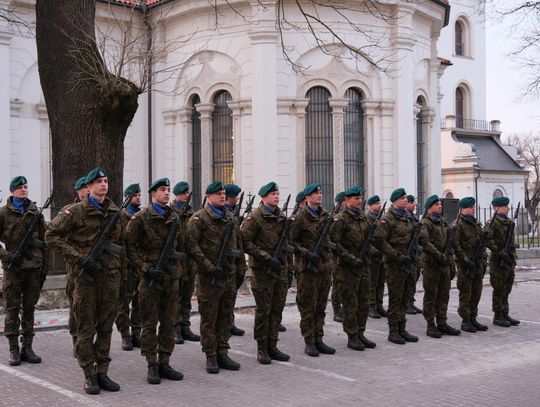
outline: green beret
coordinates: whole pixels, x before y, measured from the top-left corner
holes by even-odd
[[[306,186],[303,192],[306,197],[312,194],[317,191],[320,191],[321,189],[321,184],[319,183],[313,183]]]
[[[241,192],[241,188],[238,186],[234,184],[227,184],[224,186],[225,192],[227,197],[236,197]]]
[[[354,187],[351,187],[345,191],[345,196],[347,197],[358,196],[362,196],[364,192],[362,187],[356,186],[352,186]]]
[[[491,204],[495,207],[499,207],[506,206],[510,203],[509,198],[502,196],[504,197],[500,197],[494,198],[491,202]]]
[[[76,191],[82,188],[86,185],[86,176],[82,176],[84,177],[79,178],[74,185],[74,190],[76,190]]]
[[[162,186],[166,186],[169,187],[170,185],[170,180],[167,178],[163,178],[156,180],[151,184],[149,189],[148,191],[149,193],[156,190],[160,187]]]
[[[216,193],[225,189],[225,188],[223,184],[221,181],[214,181],[207,186],[205,194],[211,194]]]
[[[263,197],[267,195],[272,192],[278,191],[279,189],[277,183],[273,182],[271,182],[267,184],[262,186],[259,191],[258,194],[259,196]]]
[[[305,197],[304,191],[300,191],[296,196],[295,201],[297,203],[299,203],[306,198]]]
[[[466,198],[462,198],[458,203],[458,206],[461,208],[466,208],[471,207],[476,204],[475,198],[471,197],[464,197]]]
[[[367,203],[367,205],[372,205],[381,201],[379,196],[378,195],[374,195],[374,196],[368,198]]]
[[[10,192],[12,192],[22,185],[26,185],[27,183],[27,181],[26,177],[22,176],[18,176],[14,178],[11,181],[9,186]]]
[[[86,177],[86,184],[90,184],[91,183],[95,180],[99,178],[107,177],[107,173],[104,169],[100,167],[96,167],[89,172]]]
[[[406,192],[404,188],[398,188],[391,193],[390,200],[392,202],[394,202],[400,198],[406,195]]]
[[[124,191],[124,197],[132,196],[133,195],[141,192],[140,184],[136,183],[128,186]]]
[[[415,196],[413,195],[407,195],[407,201],[410,202],[415,202]]]
[[[345,191],[341,191],[336,194],[335,197],[334,201],[338,203],[343,203],[344,200],[346,195],[345,196]]]
[[[176,184],[173,189],[173,194],[175,195],[179,195],[189,190],[189,185],[187,182],[183,181],[181,181]]]
[[[439,202],[440,202],[439,196],[435,194],[427,198],[424,205],[425,209],[428,209],[435,204]]]

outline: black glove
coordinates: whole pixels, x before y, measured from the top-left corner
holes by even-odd
[[[441,256],[438,260],[439,264],[444,267],[445,266],[449,264],[448,258],[445,256],[441,254],[440,256]]]
[[[147,271],[147,275],[150,280],[155,280],[159,282],[163,281],[165,276],[165,272],[160,268],[159,269],[154,266],[150,266]]]
[[[363,266],[365,263],[365,261],[357,257],[355,257],[355,261],[353,267],[357,268]]]
[[[245,276],[243,274],[239,273],[237,273],[236,276],[236,285],[237,291],[240,288],[244,281]]]
[[[512,264],[512,257],[507,251],[503,251],[500,255],[501,260],[505,265],[509,265]]]
[[[405,265],[409,265],[412,261],[412,259],[409,255],[405,254],[401,254],[400,257],[400,262]]]
[[[7,256],[7,260],[10,265],[13,266],[18,267],[20,264],[22,260],[22,256],[20,254],[16,253],[9,253]]]
[[[224,270],[221,267],[217,266],[213,266],[212,270],[211,271],[215,279],[223,279],[225,276]]]
[[[266,267],[271,269],[274,270],[278,270],[280,269],[282,265],[280,261],[276,258],[272,256],[272,257],[267,258],[265,261]]]
[[[307,262],[314,266],[316,266],[319,264],[320,260],[320,258],[318,254],[312,252],[308,252],[306,256]]]
[[[95,272],[97,267],[97,262],[93,259],[88,256],[83,256],[78,259],[78,264],[81,268],[85,272],[90,274]]]
[[[476,263],[469,259],[470,258],[465,258],[464,263],[465,261],[466,266],[470,269],[476,268],[477,267]]]

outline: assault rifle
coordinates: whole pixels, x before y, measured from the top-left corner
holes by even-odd
[[[42,218],[42,214],[43,210],[47,208],[51,203],[51,197],[49,197],[38,212],[33,218],[25,233],[23,237],[19,243],[16,249],[13,253],[12,258],[15,259],[11,264],[10,267],[11,270],[16,272],[20,271],[19,266],[27,250],[30,245],[40,248],[44,246],[44,242],[38,239],[33,239],[32,236]]]
[[[244,212],[241,216],[237,216],[237,218],[239,226],[243,223],[245,216],[252,212],[253,205],[255,198],[255,194],[248,202],[248,203]],[[241,203],[243,202],[240,202],[239,206],[241,206]]]
[[[205,195],[205,196],[202,203],[201,207],[200,207],[201,209],[205,207],[207,200],[207,195]]]
[[[365,239],[361,248],[357,256],[357,258],[360,263],[364,263],[366,257],[369,252],[370,245],[376,230],[377,226],[377,221],[379,221],[384,213],[387,203],[387,201],[379,212],[374,222],[369,224]]]
[[[514,244],[513,240],[515,227],[519,212],[521,203],[519,202],[513,218],[511,223],[508,229],[506,239],[505,246],[503,250],[500,254],[501,259],[500,266],[502,267],[506,265],[507,261],[506,259],[511,259],[511,250]]]
[[[237,250],[231,250],[229,247],[235,225],[237,222],[244,197],[244,193],[242,192],[239,202],[235,208],[232,218],[228,222],[222,238],[222,241],[218,257],[216,263],[216,268],[224,269],[223,268],[226,262],[230,257],[237,258],[242,254]],[[224,284],[221,280],[222,276],[214,274],[214,275],[211,281],[211,286],[217,286],[223,289]]]
[[[120,254],[122,250],[122,246],[112,243],[111,238],[112,234],[121,216],[122,210],[126,208],[130,204],[133,194],[130,194],[124,201],[119,211],[115,212],[112,216],[110,216],[107,223],[100,233],[90,252],[86,257],[86,262],[93,263],[98,261],[103,262],[102,255],[106,252],[117,254]],[[93,277],[90,272],[85,271],[84,267],[80,267],[79,276],[85,278],[88,282],[93,282]]]
[[[286,252],[290,253],[294,252],[294,248],[288,244],[289,233],[291,228],[294,217],[300,208],[300,204],[296,203],[291,216],[286,218],[279,240],[273,252],[272,257],[281,261],[283,258]],[[276,279],[279,277],[271,267],[267,268],[267,273],[271,278]],[[283,207],[282,212],[286,213],[291,196],[290,193]]]
[[[323,227],[323,228],[315,245],[311,251],[314,255],[318,255],[323,246],[325,246],[331,249],[335,249],[335,243],[328,241],[328,234],[330,230],[330,227],[333,221],[333,217],[339,210],[342,204],[341,203],[337,203],[332,210],[328,216]],[[315,265],[308,261],[307,270],[316,273],[317,269]]]
[[[413,233],[410,240],[407,248],[404,254],[407,256],[413,261],[416,256],[418,249],[419,244],[418,244],[421,228],[421,223],[419,219],[414,225]],[[404,272],[414,283],[414,278],[407,268],[410,263],[402,263],[400,268],[402,272]],[[426,216],[427,210],[423,214],[422,218]]]
[[[185,253],[177,252],[174,248],[177,238],[178,230],[183,219],[189,209],[189,204],[193,193],[189,193],[187,199],[178,215],[176,221],[170,225],[168,234],[157,261],[154,266],[154,270],[158,272],[162,271],[167,261],[171,259],[180,261],[184,260],[186,256]],[[149,286],[157,292],[160,292],[164,289],[157,279],[151,279]]]
[[[499,211],[495,211],[488,224],[485,225],[481,232],[480,237],[474,252],[472,261],[473,265],[468,265],[467,269],[464,275],[472,278],[473,271],[480,268],[482,260],[487,244],[487,238],[489,233],[489,229],[491,226],[498,212]]]
[[[446,241],[443,252],[443,256],[447,259],[448,263],[451,263],[451,259],[453,254],[453,242],[455,237],[456,229],[455,227],[449,227],[447,232],[447,236]]]

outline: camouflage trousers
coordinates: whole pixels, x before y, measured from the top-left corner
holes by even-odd
[[[423,286],[424,290],[423,305],[423,311],[424,317],[427,322],[432,322],[436,319],[438,325],[444,324],[447,319],[447,313],[451,283],[449,267],[442,267],[436,266],[430,263],[423,262]]]
[[[66,295],[68,299],[69,308],[68,325],[68,330],[73,341],[74,346],[77,339],[77,323],[75,313],[74,303],[75,279],[75,270],[66,267]]]
[[[234,274],[228,275],[224,281],[224,287],[212,286],[212,274],[207,273],[198,275],[197,285],[198,289],[198,302],[200,317],[200,331],[202,351],[209,357],[213,357],[217,355],[224,355],[228,354],[230,333],[236,295],[236,278]]]
[[[473,317],[476,317],[478,313],[478,305],[480,300],[483,287],[483,275],[482,270],[477,270],[469,271],[470,275],[466,275],[467,269],[465,265],[458,261],[457,286],[459,293],[459,298],[458,315],[464,320],[469,320]]]
[[[140,308],[139,295],[138,286],[140,282],[140,278],[139,273],[128,269],[127,274],[127,278],[123,280],[120,288],[118,312],[116,318],[116,327],[123,337],[128,337],[132,335],[139,336],[142,328],[142,320]]]
[[[3,282],[3,294],[5,302],[5,325],[4,332],[6,337],[12,340],[18,338],[19,334],[19,328],[22,328],[23,343],[31,343],[34,333],[33,329],[34,321],[34,314],[35,306],[39,298],[41,289],[41,274],[40,269],[24,269],[16,272],[8,269],[4,271]]]
[[[382,309],[383,307],[384,286],[386,278],[382,260],[381,258],[368,257],[368,264],[370,275],[370,295],[369,304],[370,308],[375,309]]]
[[[365,331],[369,310],[370,284],[370,273],[367,267],[357,271],[361,274],[357,276],[347,267],[341,267],[339,280],[341,298],[343,299],[343,330],[348,335],[363,335]]]
[[[317,273],[309,272],[302,268],[298,268],[297,281],[298,288],[296,301],[301,317],[300,327],[302,335],[306,344],[317,342],[322,340],[324,333],[323,329],[326,315],[326,309],[331,283],[331,278],[330,267],[322,266]]]
[[[330,295],[331,299],[332,306],[335,314],[336,310],[337,311],[339,312],[342,308],[342,304],[340,283],[339,278],[336,278],[337,272],[337,266],[338,268],[337,264],[336,266],[332,272],[332,286]]]
[[[411,268],[414,279],[414,285],[412,290],[410,294],[410,304],[414,304],[415,300],[416,289],[416,285],[419,280],[420,276],[422,272],[421,266],[418,261],[417,259],[416,261],[414,261],[412,266]]]
[[[191,300],[194,292],[195,286],[195,276],[186,275],[181,277],[179,281],[179,292],[178,305],[177,316],[175,322],[175,331],[179,331],[183,326],[191,326],[190,319],[192,306],[191,305]]]
[[[175,346],[174,337],[174,323],[177,312],[178,300],[178,280],[170,280],[167,275],[162,283],[163,290],[158,292],[150,286],[148,279],[141,278],[138,289],[139,291],[139,305],[141,312],[142,323],[141,342],[141,354],[146,357],[147,364],[164,363],[168,363]]]
[[[288,283],[287,279],[280,278],[276,279],[269,277],[266,270],[257,269],[253,269],[252,289],[256,304],[254,328],[254,338],[257,342],[258,346],[264,349],[268,347],[274,348],[278,341],[279,328],[282,318],[282,314],[286,300],[288,287]]]
[[[401,270],[401,263],[387,261],[385,264],[385,270],[387,279],[389,299],[388,314],[388,321],[390,332],[398,331],[400,323],[406,323],[406,312],[409,306],[414,293],[416,280],[415,271],[412,264],[408,267],[409,275]]]
[[[117,312],[120,280],[120,271],[113,273],[104,273],[98,272],[94,273],[92,282],[78,275],[74,277],[75,287],[73,296],[75,316],[77,323],[77,338],[75,350],[78,362],[87,377],[99,373],[106,374],[111,360],[109,353],[113,326]]]
[[[505,315],[509,314],[509,306],[508,299],[512,290],[515,274],[513,267],[501,267],[498,261],[490,261],[490,283],[493,289],[492,298],[492,311],[495,313],[501,313]]]

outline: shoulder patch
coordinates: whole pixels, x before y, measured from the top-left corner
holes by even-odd
[[[196,221],[201,219],[199,217],[194,215],[193,217],[192,215],[192,219]]]
[[[339,220],[337,218],[333,218],[333,221],[336,222]]]
[[[251,220],[252,218],[253,217],[249,216],[245,219],[247,220]]]
[[[70,211],[66,209],[67,210],[64,210],[63,214],[65,215],[69,215],[72,213]]]
[[[387,222],[383,219],[381,219],[380,221],[381,223],[385,223]]]
[[[131,218],[132,220],[136,218],[137,217],[133,216]]]

